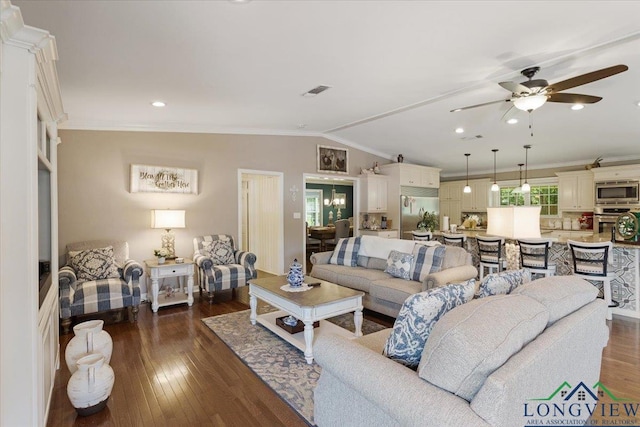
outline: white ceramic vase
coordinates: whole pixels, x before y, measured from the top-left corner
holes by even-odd
[[[164,264],[166,260],[166,258],[164,257],[159,257],[158,256],[157,261],[159,265],[161,264]]]
[[[70,400],[79,415],[86,416],[96,413],[103,409],[106,405],[114,384],[115,378],[114,371],[105,361],[104,356],[98,353],[94,353],[89,355],[82,357],[76,362],[78,368],[71,377],[67,386],[67,393]]]
[[[76,363],[80,358],[92,353],[98,353],[104,356],[104,360],[106,364],[110,363],[113,347],[112,337],[103,329],[104,321],[100,320],[92,320],[76,325],[73,329],[75,335],[68,344],[65,350],[65,361],[72,375],[78,369]]]

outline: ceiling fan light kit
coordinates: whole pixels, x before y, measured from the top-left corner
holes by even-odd
[[[465,153],[466,159],[466,184],[463,190],[463,193],[471,193],[471,187],[470,187],[468,182],[469,178],[468,168],[469,160],[470,153]]]
[[[551,85],[545,79],[531,79],[540,70],[539,66],[523,69],[520,73],[529,79],[525,82],[519,83],[509,81],[498,83],[501,87],[511,92],[511,98],[493,101],[455,109],[450,112],[455,112],[498,103],[511,102],[519,110],[531,112],[548,102],[576,104],[590,104],[598,102],[603,98],[597,96],[569,93],[559,93],[562,91],[603,79],[628,70],[626,65],[622,64],[583,74]]]

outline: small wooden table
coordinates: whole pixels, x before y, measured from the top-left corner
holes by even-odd
[[[194,262],[190,259],[185,258],[183,263],[177,263],[173,260],[168,260],[162,264],[158,264],[157,259],[145,260],[147,277],[151,280],[151,291],[152,303],[151,307],[153,312],[157,312],[159,307],[183,303],[185,302],[191,307],[194,301],[193,294],[193,288]],[[174,293],[171,297],[164,298],[162,302],[159,299],[159,279],[167,278],[170,277],[176,277],[179,283],[179,291]],[[184,288],[183,277],[187,276],[187,285],[185,290]]]
[[[313,363],[313,346],[314,336],[329,333],[336,334],[351,338],[362,336],[361,330],[363,318],[362,312],[363,308],[362,301],[364,293],[340,286],[336,284],[306,276],[304,283],[320,282],[321,285],[302,292],[287,292],[280,288],[287,284],[286,276],[276,276],[268,278],[254,279],[249,282],[250,290],[251,322],[254,326],[258,322],[299,349],[303,351],[308,364]],[[292,335],[276,324],[276,319],[290,314],[304,323],[304,331]],[[323,319],[354,311],[355,334]],[[257,315],[257,302],[258,298],[280,309],[280,311]],[[314,321],[320,321],[319,327],[314,329],[313,325]]]

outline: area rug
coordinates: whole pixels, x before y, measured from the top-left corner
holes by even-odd
[[[322,370],[317,363],[307,364],[302,352],[259,324],[252,326],[249,319],[250,310],[238,312],[202,319],[206,326],[219,336],[236,355],[259,377],[277,393],[280,397],[303,417],[310,425],[314,425],[313,414],[313,391]],[[353,314],[345,314],[327,320],[351,331],[354,331]],[[386,328],[374,322],[364,319],[362,329],[364,335],[381,330]]]

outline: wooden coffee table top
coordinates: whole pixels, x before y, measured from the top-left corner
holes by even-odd
[[[320,286],[316,286],[309,290],[301,292],[287,292],[279,288],[287,284],[286,276],[275,276],[273,277],[249,280],[249,284],[263,289],[282,298],[289,300],[302,307],[311,307],[357,297],[364,296],[363,292],[357,291],[329,282],[311,277],[305,275],[304,283],[322,282]]]

